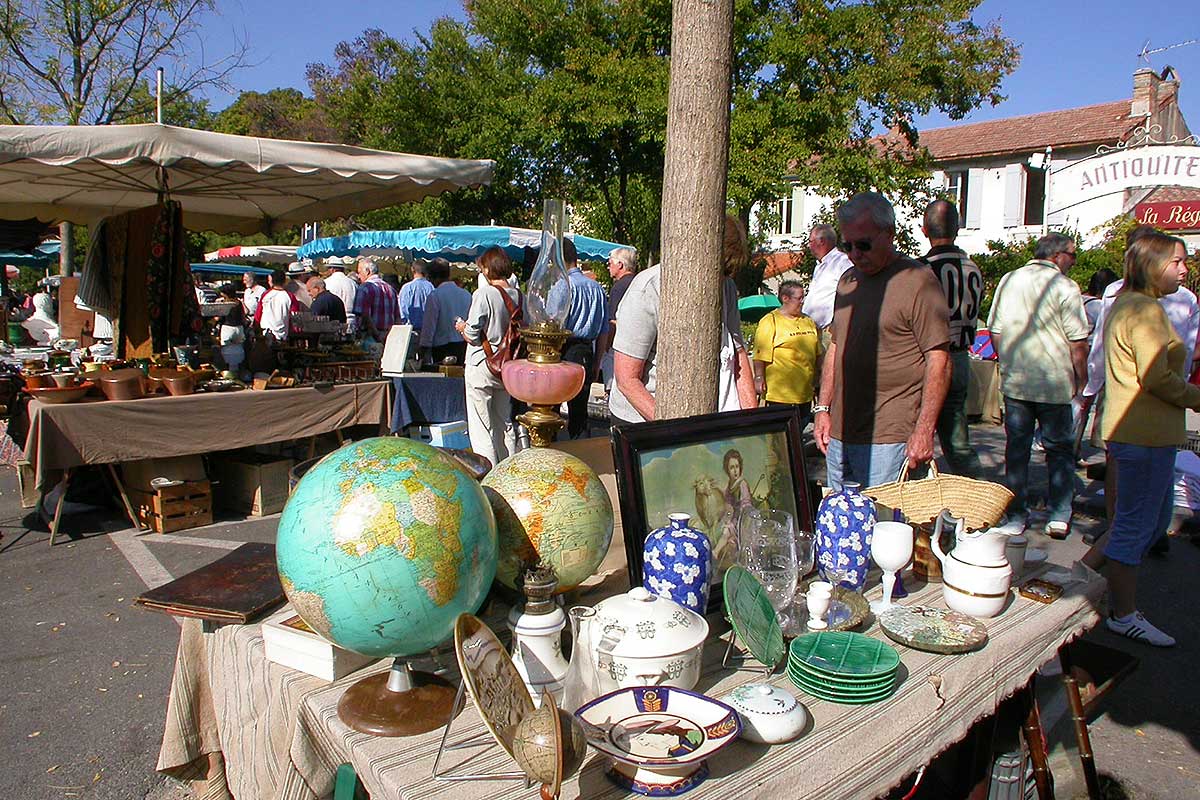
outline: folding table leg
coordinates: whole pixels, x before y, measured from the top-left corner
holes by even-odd
[[[114,465],[110,463],[106,465],[111,478],[124,507],[125,511],[133,526],[137,530],[142,530],[142,526],[133,508],[126,491]]]
[[[1090,738],[1087,720],[1078,684],[1072,670],[1073,662],[1070,653],[1070,644],[1065,644],[1059,650],[1059,657],[1063,672],[1063,684],[1072,713],[1081,764],[1090,800],[1098,800],[1102,796]]]
[[[1035,682],[1033,678],[1020,692],[1023,698],[1022,704],[1027,712],[1023,728],[1023,732],[1034,769],[1034,777],[1039,800],[1054,800],[1052,777],[1048,765],[1048,757],[1045,744],[1044,732],[1041,724],[1035,689]]]
[[[72,471],[68,468],[65,472],[62,480],[59,485],[61,488],[61,493],[56,503],[55,512],[50,524],[50,538],[49,543],[51,547],[53,546],[57,535],[61,520],[62,511],[69,487],[72,475]],[[40,511],[44,497],[39,500],[39,513]]]

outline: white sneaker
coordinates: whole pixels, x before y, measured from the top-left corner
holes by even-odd
[[[1027,524],[1027,520],[1022,517],[1011,517],[1005,519],[994,530],[1003,534],[1013,536],[1022,534],[1026,530]]]
[[[1110,630],[1133,640],[1159,647],[1171,647],[1176,644],[1176,640],[1153,625],[1139,612],[1135,612],[1128,621],[1121,621],[1111,616],[1106,618],[1106,626]]]

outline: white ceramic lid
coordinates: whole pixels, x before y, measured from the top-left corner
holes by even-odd
[[[800,708],[799,700],[784,688],[766,684],[747,684],[733,690],[722,700],[736,709],[740,713],[776,716],[791,713]]]
[[[707,637],[709,627],[706,620],[700,615],[671,600],[652,593],[643,587],[635,587],[626,593],[607,598],[596,605],[597,615],[593,624],[594,646],[601,644],[602,639],[616,640],[609,651],[607,646],[601,646],[605,651],[619,657],[650,658],[676,654],[700,647]]]

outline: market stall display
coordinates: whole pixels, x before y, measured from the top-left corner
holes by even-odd
[[[412,672],[402,659],[423,653],[451,637],[456,617],[479,608],[494,577],[497,545],[495,520],[478,481],[452,457],[428,445],[404,438],[382,437],[354,442],[332,453],[307,472],[293,490],[280,519],[277,537],[279,573],[290,603],[312,629],[348,650],[378,657],[395,657],[397,662],[389,676],[371,676],[355,684],[339,704],[339,715],[352,728],[377,735],[400,736],[428,731],[446,724],[454,692],[438,675]]]

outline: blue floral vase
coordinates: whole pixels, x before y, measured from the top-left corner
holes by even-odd
[[[859,491],[859,484],[846,482],[840,491],[829,494],[820,503],[815,524],[817,540],[817,559],[821,574],[827,580],[858,592],[863,591],[870,562],[870,549],[873,529],[876,522],[876,511],[873,501]]]
[[[690,527],[690,515],[682,513],[672,513],[667,525],[651,532],[644,544],[643,563],[643,585],[650,592],[672,600],[702,615],[706,612],[709,593],[709,581],[712,567],[710,542],[704,532]]]

